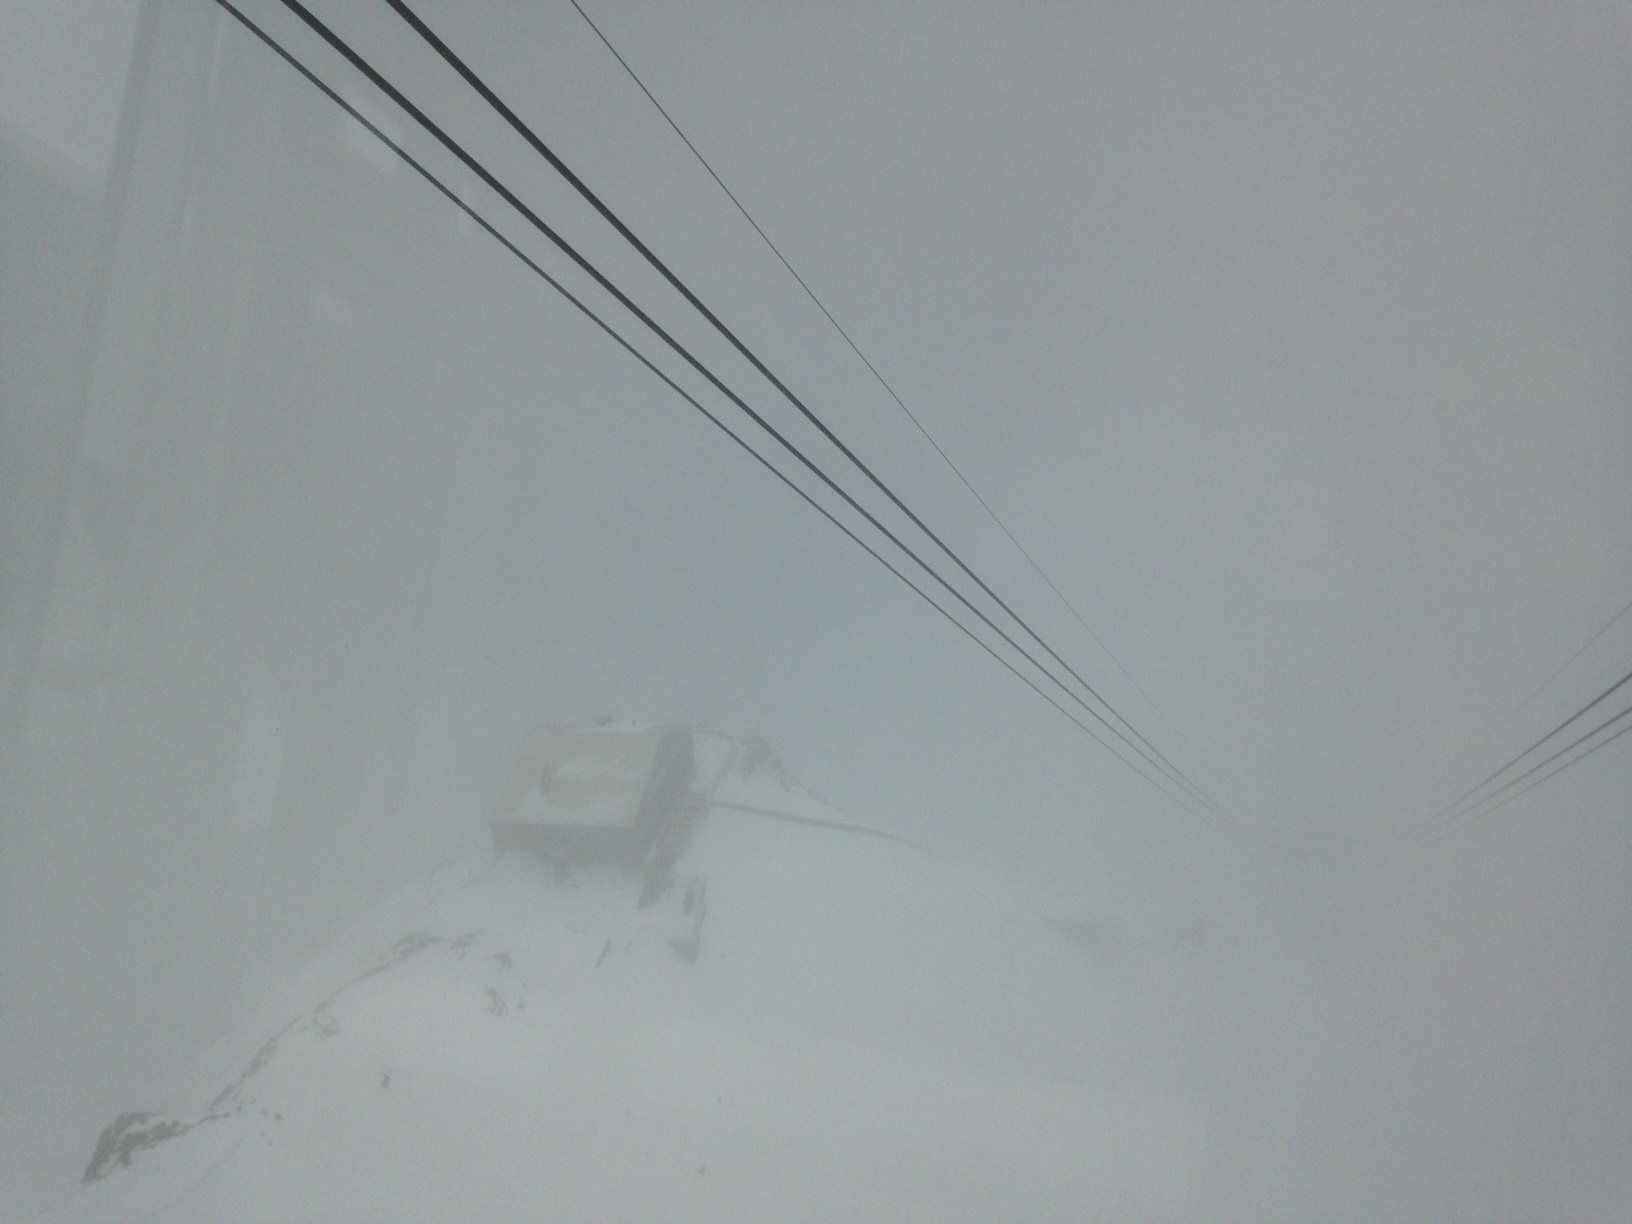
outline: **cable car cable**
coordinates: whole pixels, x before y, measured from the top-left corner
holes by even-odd
[[[1473,796],[1599,705],[1632,680],[1631,671],[1581,709],[1461,795],[1458,799],[1442,808],[1423,824],[1424,831],[1445,820]],[[1487,795],[1470,806],[1477,808],[1491,796]],[[1511,782],[1492,794],[1500,794],[1512,786]],[[1521,776],[1528,777],[1532,770]]]
[[[1613,735],[1590,748],[1576,757],[1562,764],[1533,782],[1484,811],[1481,816],[1488,816],[1554,777],[1558,774],[1578,764],[1598,751],[1632,732],[1632,723]],[[1599,730],[1605,729],[1602,725]]]
[[[1006,524],[872,362],[711,165],[578,0],[568,1],[734,206],[875,379],[976,501],[1063,605],[1158,716],[1183,739],[1182,732],[1160,707]]]
[[[1632,716],[1631,705],[1574,741],[1516,777],[1475,804],[1445,821],[1440,827],[1448,827],[1460,821],[1487,815],[1518,796],[1512,795],[1493,806],[1491,802],[1540,770],[1621,720]]]
[[[439,192],[701,414],[945,618],[1091,738],[1148,783],[1181,806],[1188,805],[1155,778],[1141,770],[1013,665],[909,578],[716,416],[516,245],[415,158],[317,76],[308,67],[227,0],[214,1],[406,163]]]
[[[1153,748],[1147,753],[1072,690],[852,496],[654,320],[475,158],[298,0],[280,0],[283,4],[448,150],[648,328],[787,451],[1039,671],[1086,712],[1154,768],[1185,789],[1194,791],[1195,799],[1229,820],[1228,814],[1211,802],[1173,767]]]
[[[1487,744],[1537,697],[1608,632],[1616,624],[1632,610],[1632,601],[1629,601],[1585,643],[1528,694],[1491,729],[1472,751],[1477,752]]]
[[[1105,699],[1017,613],[880,478],[617,216],[457,54],[408,7],[404,0],[384,1],[587,201],[723,337],[859,471],[1027,634],[1160,761],[1164,771],[1205,805],[1221,815],[1228,815]],[[296,0],[282,0],[287,5],[339,50],[343,44]],[[1140,751],[1116,726],[1090,711],[1131,748]]]

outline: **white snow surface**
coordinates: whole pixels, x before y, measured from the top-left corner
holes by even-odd
[[[188,1126],[74,1190],[39,1218],[54,1221],[577,1221],[1181,1219],[1193,1216],[1203,1131],[1198,1111],[1179,1100],[1109,1087],[1094,1036],[1098,993],[1094,965],[979,872],[887,840],[712,808],[677,865],[677,886],[655,906],[637,911],[637,878],[581,868],[565,879],[525,856],[453,865],[377,907],[339,943],[268,999],[235,1040],[127,1104]],[[727,768],[714,798],[847,823],[767,767],[746,778]],[[691,926],[680,905],[686,879],[706,880],[706,916],[695,962],[669,944]]]

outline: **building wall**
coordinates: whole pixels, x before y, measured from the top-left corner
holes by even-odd
[[[67,1091],[149,1073],[221,1032],[274,965],[329,936],[370,897],[479,833],[487,780],[454,757],[423,752],[425,689],[443,561],[460,546],[447,538],[450,492],[468,431],[468,336],[484,322],[470,304],[468,243],[447,203],[404,186],[366,135],[210,6],[191,0],[149,0],[140,20],[119,140],[101,202],[8,143],[0,231],[5,244],[3,665],[5,669],[3,1032],[5,1047],[37,1056],[6,1059],[7,1088]]]

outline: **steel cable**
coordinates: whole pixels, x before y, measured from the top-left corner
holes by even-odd
[[[1183,807],[1185,801],[1128,759],[1017,668],[833,514],[710,411],[473,208],[464,199],[317,76],[308,67],[227,0],[213,1],[380,141],[467,216],[716,427],[971,640],[1142,779]],[[1058,685],[1059,681],[1027,655],[1029,661]],[[923,562],[890,536],[902,550],[923,566]]]
[[[721,320],[513,110],[402,0],[385,1],[501,117],[587,202],[813,426],[992,601],[1140,743],[1136,744],[1121,730],[1074,694],[1070,695],[1123,742],[1169,776],[1199,802],[1222,817],[1229,815],[1139,732],[946,543],[905,502]],[[282,1],[339,50],[344,45],[296,0]],[[897,546],[917,558],[897,540]],[[1015,649],[1022,649],[1005,635]],[[960,594],[960,600],[975,610]]]
[[[1100,636],[972,483],[801,275],[643,81],[578,0],[569,0],[572,6],[768,248],[868,371],[982,508],[1071,615],[1158,716],[1182,738],[1182,733]]]
[[[1184,779],[1169,765],[1164,768],[1159,752],[1154,756],[1132,742],[938,572],[709,369],[508,188],[497,177],[384,77],[375,67],[297,0],[280,0],[296,16],[452,154],[670,348],[839,497],[1056,686],[1075,703],[1159,772],[1185,788]],[[1198,794],[1197,800],[1222,815],[1222,811]]]

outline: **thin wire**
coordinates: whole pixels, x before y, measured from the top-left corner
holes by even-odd
[[[1629,672],[1592,701],[1463,794],[1424,822],[1424,830],[1448,819],[1456,819],[1451,814],[1473,796],[1599,705],[1632,680],[1632,672]],[[1511,787],[1517,779],[1475,802],[1471,807],[1476,809],[1497,794],[1501,794]],[[1529,777],[1533,769],[1520,777]]]
[[[1581,762],[1603,748],[1632,732],[1632,723],[1615,734],[1595,745],[1571,760],[1560,765],[1542,777],[1485,811],[1482,815],[1487,817],[1497,810],[1546,782],[1556,775]]]
[[[1134,744],[1124,733],[1084,703],[1080,703],[1131,748],[1162,769],[1202,803],[1228,819],[1228,815],[1106,700],[977,574],[786,385],[711,309],[578,177],[486,83],[401,0],[385,1],[519,134],[625,239],[809,422],[1026,633],[1142,744],[1148,753]],[[322,34],[325,29],[297,0],[282,1]],[[345,44],[330,34],[323,34],[338,49]]]
[[[1462,821],[1485,817],[1565,769],[1590,755],[1600,747],[1616,739],[1627,730],[1632,730],[1631,726],[1565,764],[1519,791],[1498,802],[1492,803],[1497,797],[1616,723],[1632,715],[1631,705],[1514,779],[1473,806],[1447,821],[1442,827],[1447,829]]]
[[[504,235],[456,193],[275,40],[227,0],[213,0],[228,13],[392,151],[439,192],[702,415],[945,618],[1113,756],[1170,799],[1184,807],[1184,801],[1124,757],[947,610],[724,423]]]
[[[808,816],[729,801],[715,799],[710,801],[710,806],[823,829],[854,833],[888,840],[927,853],[925,848],[910,840],[895,834],[850,823]]]
[[[729,187],[583,7],[577,0],[569,2],[692,154],[866,368],[977,502],[1064,606],[1158,716],[1183,740],[1183,733],[1141,685],[975,487],[914,412],[908,406]]]
[[[1475,754],[1483,748],[1542,692],[1547,688],[1567,669],[1584,654],[1632,609],[1632,601],[1629,601],[1582,646],[1556,669],[1498,722],[1472,750]]]
[[[663,328],[477,160],[359,54],[297,0],[282,0],[283,4],[455,156],[623,306],[781,446],[931,577],[1094,719],[1109,730],[1151,766],[1183,785],[1183,776],[1169,765],[1166,769],[1156,759],[1135,744],[1080,697],[861,504]]]

